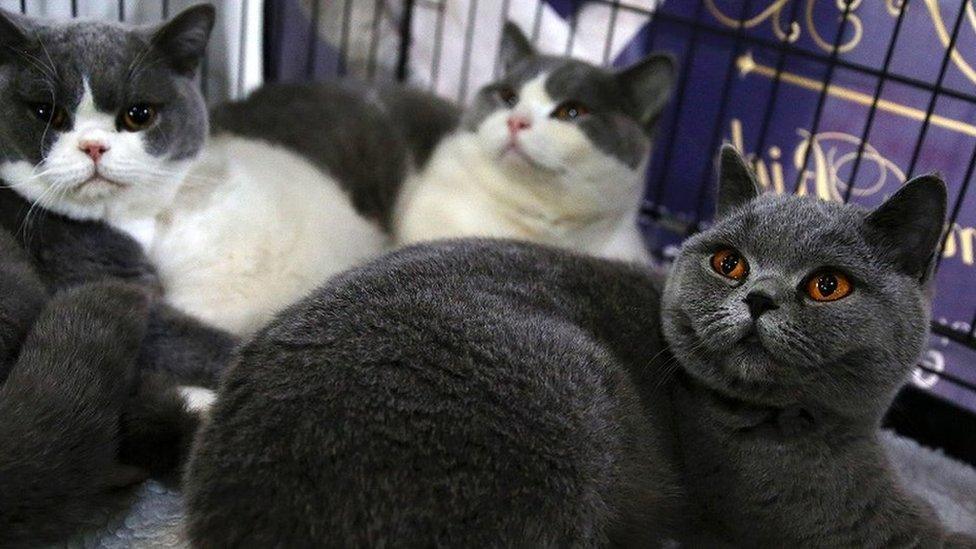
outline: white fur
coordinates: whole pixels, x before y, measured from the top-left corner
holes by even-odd
[[[216,394],[212,390],[201,387],[191,386],[181,386],[177,389],[185,404],[187,410],[195,413],[206,414],[213,405],[216,400]]]
[[[211,324],[244,336],[263,326],[276,313],[304,296],[332,275],[376,255],[387,247],[386,237],[376,225],[359,216],[336,181],[299,156],[287,150],[261,141],[221,135],[210,141],[201,160],[190,173],[174,203],[161,214],[150,255],[163,280],[167,300],[176,307]]]
[[[394,221],[397,243],[463,236],[486,236],[514,238],[560,246],[600,256],[633,259],[648,259],[639,237],[636,217],[646,159],[633,169],[595,147],[575,123],[551,118],[550,114],[557,106],[544,89],[546,75],[542,74],[525,84],[519,92],[519,100],[512,110],[500,109],[486,118],[474,133],[461,131],[445,138],[422,171],[410,178],[397,204]],[[510,115],[527,117],[532,126],[518,134],[518,151],[511,150],[507,120]]]
[[[86,80],[82,99],[75,112],[71,130],[60,134],[43,161],[35,167],[24,161],[5,162],[0,165],[0,177],[27,199],[47,209],[78,219],[98,219],[105,220],[125,230],[133,229],[132,235],[145,246],[152,239],[153,227],[143,221],[158,214],[161,207],[173,199],[190,164],[190,160],[174,160],[154,157],[145,150],[142,132],[117,131],[115,116],[97,110]],[[97,166],[79,146],[86,141],[99,141],[108,147]]]

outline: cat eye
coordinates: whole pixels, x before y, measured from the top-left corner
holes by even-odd
[[[727,278],[734,280],[742,280],[749,274],[749,267],[747,262],[738,251],[732,248],[724,248],[714,253],[710,262],[712,267],[715,272]]]
[[[590,113],[589,107],[577,101],[568,101],[563,103],[554,110],[551,116],[554,118],[562,120],[573,120]]]
[[[816,273],[809,277],[805,285],[808,296],[815,301],[820,302],[829,302],[841,299],[851,294],[853,290],[853,285],[849,278],[841,272],[834,270],[824,270]]]
[[[510,107],[512,107],[516,105],[518,101],[518,96],[515,91],[508,87],[503,87],[496,90],[496,94],[501,101]]]
[[[139,131],[147,128],[155,121],[157,114],[156,108],[149,104],[141,103],[129,106],[122,112],[122,124],[125,129],[132,132]]]
[[[67,125],[68,115],[64,108],[54,104],[48,103],[33,103],[28,106],[32,113],[40,120],[50,125],[51,128],[58,130],[62,129]]]

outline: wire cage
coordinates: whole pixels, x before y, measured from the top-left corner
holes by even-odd
[[[923,425],[914,435],[950,429],[935,442],[976,463],[976,274],[976,189],[969,190],[976,166],[976,58],[976,10],[970,0],[263,0],[217,0],[219,19],[208,58],[201,68],[201,86],[211,103],[241,97],[263,82],[316,80],[340,77],[402,81],[462,103],[499,72],[496,55],[502,24],[516,21],[542,52],[576,56],[601,65],[624,65],[655,49],[672,52],[680,66],[674,97],[658,128],[640,219],[651,250],[667,259],[682,240],[708,224],[712,214],[713,156],[722,141],[730,141],[748,155],[762,183],[774,192],[812,194],[830,200],[875,205],[913,175],[939,170],[950,184],[949,221],[939,257],[930,346],[914,376],[914,386],[940,399],[921,398],[917,390],[900,400],[914,417],[903,426],[906,432],[936,416],[939,426]],[[155,22],[196,1],[0,0],[0,7],[38,15],[115,18],[129,22]]]

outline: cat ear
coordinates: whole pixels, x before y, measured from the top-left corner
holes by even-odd
[[[503,29],[498,56],[498,61],[501,67],[503,74],[508,73],[511,68],[519,62],[528,57],[535,55],[535,50],[530,41],[516,24],[511,22],[506,22]]]
[[[27,32],[23,25],[19,22],[17,16],[5,10],[0,9],[0,62],[5,62],[14,58],[17,51],[23,48],[30,40]]]
[[[718,194],[716,204],[716,219],[720,219],[726,216],[733,210],[749,202],[761,194],[761,190],[751,170],[739,152],[730,143],[722,146],[719,158],[719,171]]]
[[[943,233],[947,203],[946,185],[938,175],[924,175],[911,180],[880,206],[868,215],[865,221],[865,228],[869,242],[885,256],[894,262],[905,273],[923,280],[927,277]]]
[[[619,72],[616,76],[624,89],[638,106],[638,122],[649,131],[653,128],[655,122],[669,99],[676,69],[676,63],[671,55],[659,54],[654,54]]]
[[[204,54],[215,20],[215,11],[212,5],[204,4],[186,9],[156,29],[151,39],[152,43],[169,59],[173,68],[177,71],[183,73],[191,73],[195,70]]]

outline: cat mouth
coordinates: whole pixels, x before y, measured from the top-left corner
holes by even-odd
[[[108,178],[103,175],[96,173],[73,188],[74,192],[79,192],[91,185],[96,185],[100,183],[106,184],[117,189],[123,189],[128,187],[128,185]]]
[[[751,349],[766,351],[766,348],[758,331],[755,327],[751,327],[746,334],[739,339],[738,344],[745,346]]]
[[[532,167],[539,170],[556,173],[559,171],[542,164],[527,154],[517,142],[509,142],[501,151],[498,156],[500,160],[510,155],[513,155]]]
[[[739,342],[743,344],[749,345],[753,345],[762,346],[762,342],[759,334],[755,330],[751,330],[751,331],[741,338]]]

